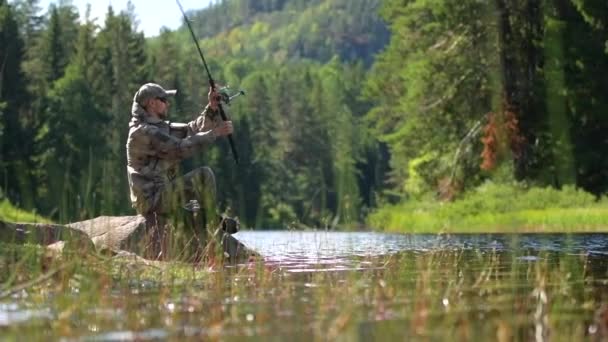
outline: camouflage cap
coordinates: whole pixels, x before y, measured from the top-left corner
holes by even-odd
[[[133,101],[139,103],[141,106],[147,99],[154,98],[165,98],[173,96],[177,93],[177,90],[166,90],[158,84],[152,83],[143,84],[135,94]]]

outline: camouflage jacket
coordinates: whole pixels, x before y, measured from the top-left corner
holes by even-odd
[[[179,162],[199,152],[215,141],[216,137],[211,130],[220,122],[218,115],[207,106],[200,116],[188,123],[173,123],[153,118],[140,107],[136,111],[134,103],[131,121],[129,125],[129,133],[126,146],[128,178],[132,205],[140,214],[145,214],[157,204],[164,184],[175,178]]]

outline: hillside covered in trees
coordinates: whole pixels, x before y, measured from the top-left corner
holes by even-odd
[[[608,4],[587,0],[551,0],[542,3],[528,0],[459,1],[427,0],[270,0],[266,1],[224,0],[204,9],[189,13],[215,79],[248,93],[230,106],[241,163],[235,166],[225,141],[183,165],[185,170],[206,163],[216,171],[221,202],[250,227],[279,227],[304,225],[324,227],[361,222],[369,211],[387,203],[429,197],[450,200],[488,180],[544,186],[577,185],[599,196],[608,191],[607,121],[608,97]],[[158,37],[146,38],[137,30],[134,9],[117,13],[110,8],[102,23],[78,17],[76,8],[66,1],[42,10],[36,0],[0,0],[0,194],[19,206],[62,221],[133,212],[128,199],[125,150],[131,100],[139,85],[152,81],[180,91],[171,106],[171,121],[192,119],[206,103],[207,80],[187,29],[162,32]]]
[[[242,163],[235,165],[224,142],[184,165],[184,170],[204,163],[212,166],[216,172],[221,202],[249,226],[267,227],[303,222],[316,225],[360,221],[362,208],[371,205],[373,192],[381,185],[383,161],[377,153],[377,143],[366,131],[361,120],[371,104],[359,98],[366,69],[372,62],[373,55],[389,41],[388,29],[378,16],[379,1],[273,1],[267,2],[225,1],[200,11],[190,13],[215,79],[247,91],[247,96],[234,103],[230,111],[235,122],[235,139]],[[135,27],[136,18],[133,11],[116,13],[110,8],[102,24],[78,17],[76,8],[65,1],[46,10],[38,8],[37,1],[2,1],[2,55],[5,64],[3,76],[2,155],[0,167],[3,195],[19,206],[64,221],[106,214],[131,213],[126,175],[125,146],[132,96],[141,84],[151,81],[180,90],[169,115],[172,121],[184,121],[195,117],[206,103],[207,79],[188,32],[184,28],[147,39]]]

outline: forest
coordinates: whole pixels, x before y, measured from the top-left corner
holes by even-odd
[[[210,165],[216,173],[221,207],[238,216],[247,227],[262,228],[355,226],[364,223],[371,212],[392,205],[426,200],[451,202],[487,183],[516,184],[530,188],[575,188],[600,198],[608,192],[608,95],[608,2],[593,0],[464,0],[456,2],[441,0],[223,0],[189,14],[215,80],[247,93],[229,106],[240,163],[235,165],[226,140],[183,164],[184,172],[198,165]],[[0,200],[62,223],[102,215],[133,214],[128,195],[125,148],[132,97],[142,83],[153,82],[179,90],[168,118],[181,123],[195,118],[206,104],[207,78],[187,29],[165,30],[157,37],[144,37],[132,4],[118,14],[110,6],[104,18],[79,17],[77,8],[68,0],[41,9],[38,0],[0,0]]]

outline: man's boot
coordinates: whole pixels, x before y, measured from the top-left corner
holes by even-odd
[[[240,223],[238,219],[232,218],[225,215],[220,215],[220,226],[222,231],[226,233],[231,235],[236,233],[239,231],[240,227]]]

